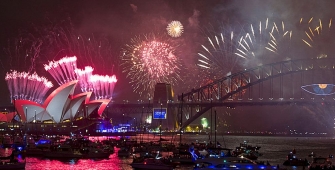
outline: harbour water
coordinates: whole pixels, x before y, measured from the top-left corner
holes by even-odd
[[[330,154],[335,155],[335,139],[328,137],[289,137],[267,136],[217,136],[217,141],[219,141],[223,147],[229,148],[233,149],[245,141],[254,146],[261,146],[260,152],[264,155],[258,158],[259,161],[268,161],[272,165],[278,165],[282,168],[293,169],[302,169],[302,167],[285,167],[282,165],[285,160],[288,153],[295,149],[297,157],[303,159],[312,160],[308,156],[312,151],[318,156],[329,156]],[[42,169],[47,170],[132,170],[132,166],[128,165],[132,162],[132,158],[118,158],[117,153],[118,148],[116,148],[114,153],[110,155],[109,159],[99,160],[84,159],[74,160],[51,160],[43,158],[26,157],[26,170],[38,170]],[[187,135],[182,135],[182,143],[199,142],[208,142],[208,136],[202,135],[191,134]],[[149,136],[142,139],[145,140],[156,141],[160,138],[157,136]],[[179,136],[175,137],[163,137],[163,138],[171,140],[173,142],[179,142]],[[182,166],[177,169],[184,170],[194,169],[189,166]],[[135,140],[135,136],[131,138]]]

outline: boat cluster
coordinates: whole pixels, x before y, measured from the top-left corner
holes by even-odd
[[[161,141],[156,142],[139,143],[135,142],[125,142],[120,148],[118,152],[118,157],[127,157],[131,155],[133,156],[133,161],[130,165],[135,169],[144,169],[148,170],[153,169],[170,170],[182,166],[192,167],[195,169],[202,169],[200,170],[209,169],[278,169],[278,167],[269,165],[269,163],[261,162],[257,162],[257,158],[262,155],[258,151],[261,147],[253,147],[244,142],[234,149],[223,148],[218,143],[214,144],[210,143],[199,143],[181,144],[176,146],[169,142],[165,143]]]
[[[6,137],[1,140],[2,148],[12,148],[12,155],[16,156],[21,155],[22,159],[27,156],[32,157],[40,157],[52,159],[86,159],[84,158],[93,159],[105,159],[109,158],[110,154],[114,153],[114,140],[94,141],[94,142],[90,140],[86,137],[82,137],[60,138],[62,137],[29,136],[27,135],[22,138],[18,137]]]
[[[296,154],[296,150],[294,148],[293,151],[289,152],[288,156],[287,154],[287,158],[284,162],[283,165],[285,166],[300,167],[298,166],[303,167],[304,170],[306,166],[310,170],[320,170],[318,169],[327,170],[335,170],[335,165],[332,164],[333,155],[329,155],[328,157],[321,156],[317,156],[316,153],[313,152],[307,156],[312,158],[312,161],[308,161],[306,158],[302,159],[303,158],[298,158]]]
[[[158,142],[138,143],[134,141],[132,142],[126,142],[118,147],[121,149],[118,151],[119,157],[128,157],[133,155],[133,161],[131,165],[133,169],[144,170],[156,169],[167,170],[178,169],[178,167],[191,167],[196,170],[228,169],[293,169],[291,168],[300,166],[304,169],[316,170],[321,169],[335,169],[335,165],[332,165],[331,156],[328,158],[318,157],[314,154],[310,156],[314,158],[310,163],[305,159],[298,159],[293,152],[289,154],[286,161],[281,166],[277,165],[272,165],[267,161],[258,161],[258,157],[264,155],[258,151],[262,147],[250,145],[245,141],[233,149],[223,148],[220,144],[204,143],[200,143],[180,144],[178,147],[170,143]]]
[[[109,158],[110,154],[114,153],[114,144],[112,140],[96,141],[94,142],[85,137],[77,137],[67,138],[62,140],[58,138],[47,138],[43,137],[39,139],[36,143],[35,140],[32,136],[27,136],[26,143],[26,147],[20,152],[27,156],[31,156],[48,158],[53,159],[71,159],[75,158],[86,159],[84,158],[93,159],[105,159]]]

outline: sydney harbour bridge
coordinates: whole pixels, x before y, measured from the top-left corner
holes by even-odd
[[[174,100],[169,97],[169,87],[165,90],[156,90],[153,99],[136,103],[110,103],[105,112],[105,116],[110,117],[117,115],[126,115],[142,122],[145,116],[153,114],[153,108],[162,109],[167,107],[167,118],[163,120],[153,120],[152,124],[161,124],[162,128],[167,127],[178,130],[183,129],[194,122],[199,122],[199,118],[204,114],[209,112],[213,114],[213,108],[224,107],[228,109],[245,106],[261,106],[266,105],[270,106],[287,105],[308,106],[319,105],[324,105],[327,107],[333,107],[335,103],[335,98],[333,95],[335,92],[334,83],[335,85],[335,59],[330,57],[322,58],[291,60],[268,64],[244,70],[216,80],[211,83],[196,89],[191,89],[181,94]]]

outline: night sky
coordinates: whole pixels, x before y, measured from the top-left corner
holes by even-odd
[[[57,22],[70,18],[77,33],[83,35],[99,35],[107,37],[111,45],[115,59],[115,63],[102,63],[105,61],[98,61],[96,67],[98,72],[102,74],[108,74],[112,72],[117,76],[118,80],[115,90],[115,101],[129,100],[134,101],[141,99],[138,94],[133,93],[129,82],[118,61],[121,49],[135,36],[156,32],[164,32],[168,23],[174,20],[180,21],[184,27],[184,32],[177,42],[183,44],[183,49],[180,56],[183,60],[185,66],[195,66],[200,45],[206,40],[205,30],[222,26],[228,26],[248,25],[257,23],[268,18],[277,22],[285,21],[287,27],[295,29],[300,18],[332,18],[335,14],[333,10],[335,6],[335,1],[318,0],[320,1],[308,0],[301,1],[295,0],[97,0],[25,0],[2,0],[0,4],[0,43],[1,49],[5,49],[9,39],[16,38],[23,33],[28,33],[32,26],[44,26],[48,21]],[[302,130],[306,130],[309,128],[297,122],[301,120],[312,123],[315,115],[307,113],[308,116],[303,115],[305,111],[297,111],[298,109],[286,107],[278,110],[277,113],[268,114],[272,109],[268,107],[251,107],[238,110],[235,117],[229,118],[239,127],[246,129],[250,126],[255,129],[277,129],[293,125]],[[14,64],[17,62],[25,62],[15,59],[11,60],[5,52],[0,50],[0,77],[4,78],[6,73],[12,69],[22,69],[21,65]],[[5,106],[10,104],[8,88],[4,79],[0,89],[0,105]],[[293,49],[297,46],[297,51],[291,52],[299,58],[305,57],[304,51],[298,50],[301,42],[292,42]],[[249,119],[265,121],[262,126],[245,123]],[[53,57],[39,56],[36,65],[46,62]],[[330,52],[332,42],[330,38],[331,42],[321,48]],[[185,90],[188,92],[186,87],[182,90],[176,91],[177,95]],[[37,67],[36,72],[42,72]],[[325,123],[319,123],[323,128]],[[105,65],[100,68],[100,63]],[[251,117],[250,112],[254,113]]]

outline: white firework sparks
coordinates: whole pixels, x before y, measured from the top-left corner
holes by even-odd
[[[168,34],[172,37],[180,37],[182,34],[184,30],[183,31],[183,26],[180,21],[172,21],[172,22],[168,24],[167,28]]]

